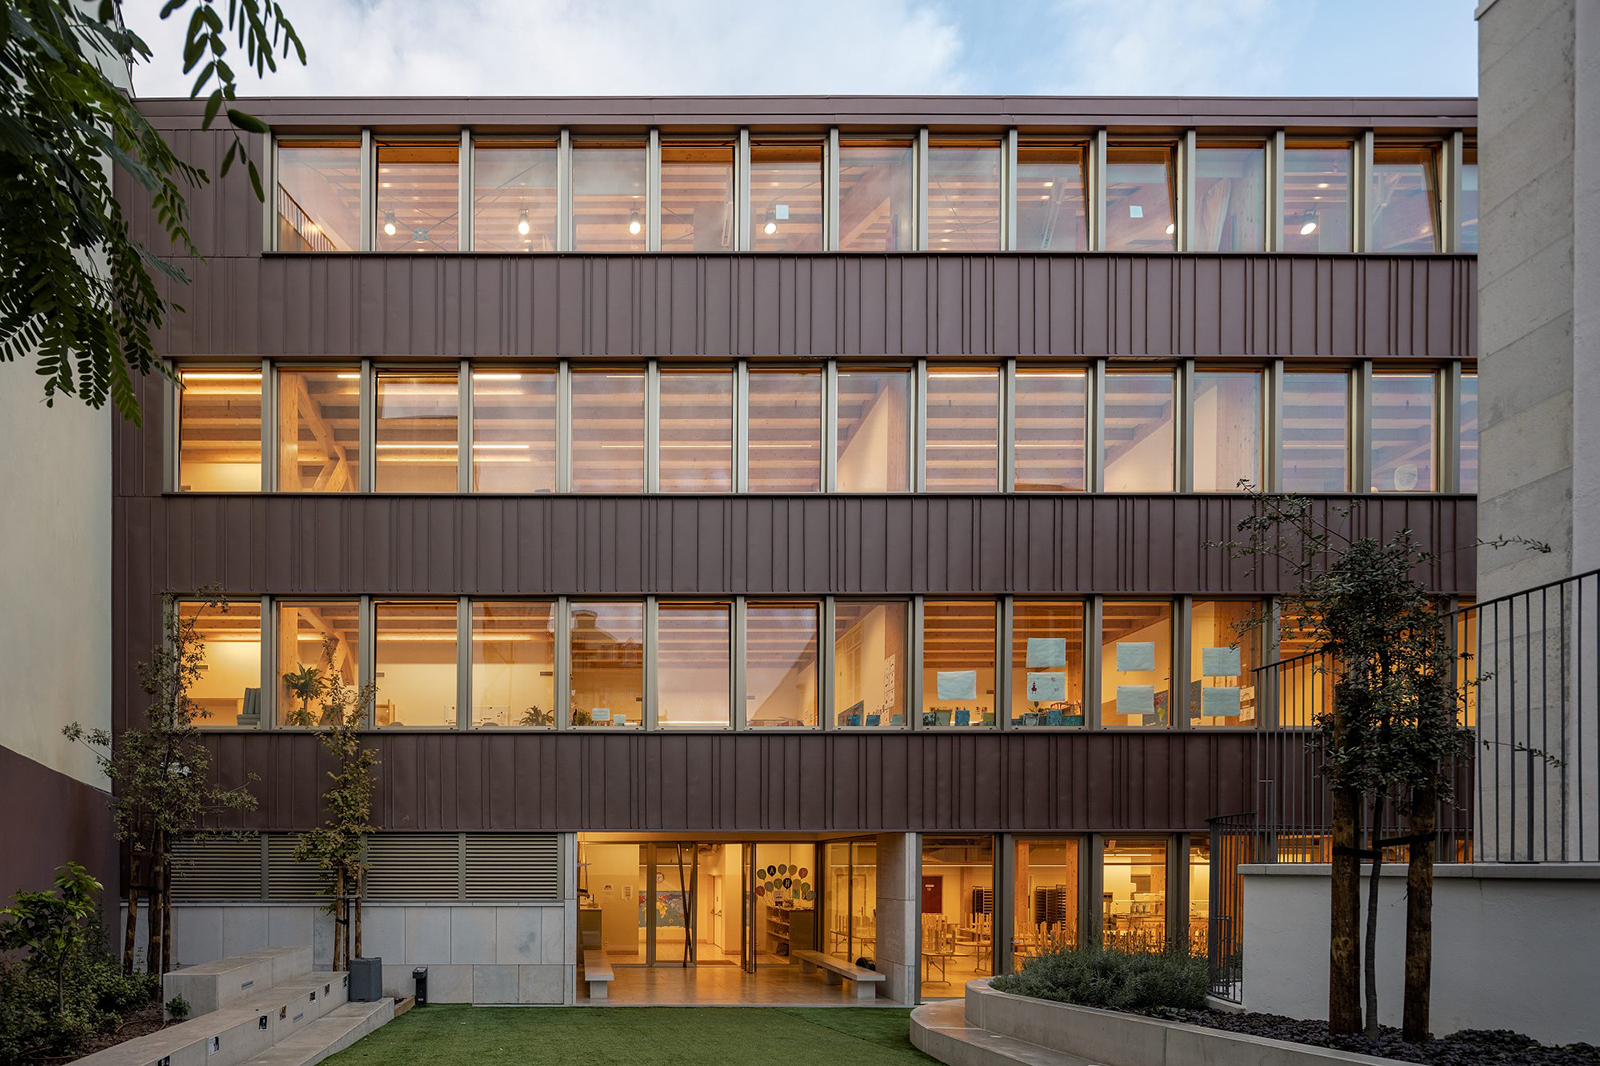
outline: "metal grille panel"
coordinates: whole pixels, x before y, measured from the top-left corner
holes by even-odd
[[[375,901],[396,900],[452,900],[461,898],[460,834],[452,833],[385,834],[380,832],[369,839],[365,898]]]
[[[467,899],[555,900],[560,898],[559,865],[559,837],[554,834],[467,834],[465,840],[465,894]]]
[[[195,838],[176,841],[173,848],[172,891],[174,901],[260,900],[262,896],[263,866],[260,838],[254,836],[243,837]]]

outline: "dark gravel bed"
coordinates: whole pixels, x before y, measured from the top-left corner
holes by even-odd
[[[1464,1030],[1418,1044],[1404,1042],[1398,1030],[1385,1027],[1376,1039],[1363,1036],[1329,1036],[1325,1022],[1294,1019],[1268,1014],[1163,1008],[1150,1012],[1154,1017],[1235,1032],[1434,1066],[1600,1066],[1600,1048],[1584,1043],[1552,1047],[1507,1030]]]

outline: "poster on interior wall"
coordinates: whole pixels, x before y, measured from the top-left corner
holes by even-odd
[[[595,707],[591,709],[591,719],[595,722],[609,722],[611,719],[611,710],[607,707]]]
[[[1126,715],[1140,714],[1149,715],[1155,712],[1155,693],[1153,685],[1117,685],[1117,712]]]
[[[1057,702],[1066,700],[1066,674],[1063,670],[1049,672],[1030,672],[1027,676],[1028,685],[1026,699],[1032,702]]]
[[[1237,687],[1206,687],[1201,692],[1201,712],[1203,716],[1218,717],[1239,717],[1241,713],[1241,690]]]
[[[1151,642],[1126,642],[1118,641],[1116,645],[1116,662],[1118,672],[1148,672],[1155,670],[1155,644]]]
[[[657,928],[686,928],[684,892],[678,890],[656,890],[655,924]],[[639,916],[640,928],[644,927],[647,917],[648,897],[642,892],[639,897]]]
[[[1027,639],[1026,666],[1032,668],[1066,667],[1065,638],[1048,638],[1031,637]]]
[[[938,700],[976,699],[976,670],[957,670],[955,671],[937,671],[936,685]]]
[[[897,703],[897,657],[892,654],[886,656],[884,662],[883,690],[882,708],[893,708]]]
[[[1202,647],[1202,677],[1235,677],[1241,673],[1241,655],[1239,647]]]

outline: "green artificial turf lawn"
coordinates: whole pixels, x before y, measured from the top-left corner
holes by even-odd
[[[876,1008],[504,1008],[436,1005],[415,1009],[327,1061],[335,1066],[359,1066],[370,1063],[390,1066],[489,1066],[556,1063],[572,1066],[751,1063],[778,1064],[784,1066],[934,1063],[909,1043],[909,1010]]]

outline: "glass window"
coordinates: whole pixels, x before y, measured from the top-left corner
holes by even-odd
[[[751,226],[751,248],[761,252],[796,252],[821,250],[823,229],[823,149],[819,143],[765,142],[751,143],[750,154]]]
[[[527,493],[552,492],[556,489],[557,439],[557,374],[554,368],[510,370],[474,370],[472,374],[473,491],[493,493]]]
[[[1017,601],[1012,606],[1011,689],[1010,719],[1012,727],[1040,727],[1083,726],[1084,640],[1084,604],[1079,601]]]
[[[928,157],[928,217],[929,251],[974,251],[997,250],[1000,246],[1000,147],[992,140],[934,137],[930,139]]]
[[[354,600],[337,601],[280,603],[277,608],[278,624],[276,646],[278,685],[276,704],[279,725],[309,727],[330,725],[325,718],[321,696],[328,679],[336,676],[345,687],[359,684],[359,603]]]
[[[839,169],[839,248],[846,251],[892,252],[912,250],[916,216],[912,177],[913,167],[913,143],[906,138],[866,139],[841,139]]]
[[[375,725],[379,728],[457,728],[457,692],[458,608],[455,602],[380,602],[374,605],[375,650],[374,675],[377,686]]]
[[[376,250],[389,252],[459,250],[460,211],[459,142],[417,142],[378,140],[377,145]]]
[[[1347,492],[1349,485],[1349,379],[1345,371],[1333,372],[1288,372],[1283,375],[1282,452],[1282,492]]]
[[[619,252],[641,252],[647,249],[648,204],[646,198],[646,147],[640,143],[609,141],[587,141],[579,139],[573,142],[572,175],[573,247],[579,251]]]
[[[279,142],[277,154],[277,190],[278,250],[290,252],[335,252],[359,250],[361,239],[361,144],[359,138]]]
[[[733,372],[728,370],[665,370],[660,372],[659,488],[663,492],[729,492],[733,489]]]
[[[709,251],[728,250],[733,247],[734,147],[731,142],[718,140],[669,143],[661,144],[661,248],[665,251]]]
[[[201,668],[187,695],[195,710],[194,725],[205,728],[259,728],[262,724],[262,700],[261,613],[259,601],[243,601],[214,606],[192,601],[178,604],[179,624],[191,628],[203,657]]]
[[[1479,246],[1479,178],[1476,146],[1469,144],[1464,147],[1458,213],[1460,227],[1459,240],[1459,252],[1477,253]]]
[[[1352,152],[1349,143],[1290,142],[1286,146],[1284,153],[1284,225],[1281,248],[1289,252],[1346,253],[1351,251],[1351,218]]]
[[[927,375],[925,486],[929,492],[993,492],[999,488],[1000,376],[998,369],[930,369]]]
[[[1459,428],[1459,492],[1475,494],[1478,490],[1478,441],[1479,421],[1478,376],[1476,372],[1464,371],[1460,379]]]
[[[1458,720],[1463,727],[1472,728],[1476,726],[1476,708],[1479,683],[1487,681],[1479,664],[1479,618],[1475,600],[1462,598],[1457,604],[1458,610],[1455,616],[1455,646],[1458,701]]]
[[[350,492],[359,491],[361,373],[357,369],[323,370],[278,370],[278,489],[282,491]]]
[[[1171,724],[1171,686],[1173,655],[1172,631],[1173,605],[1166,601],[1105,601],[1102,610],[1102,642],[1101,673],[1102,695],[1101,723],[1102,727],[1136,727],[1165,726]]]
[[[1193,490],[1203,492],[1238,492],[1241,480],[1254,488],[1261,488],[1262,418],[1262,374],[1258,371],[1198,371],[1194,373],[1193,428]]]
[[[657,725],[663,728],[726,728],[730,726],[731,606],[726,603],[687,602],[660,602],[657,621]]]
[[[926,727],[989,727],[996,723],[996,605],[993,600],[927,600],[923,604],[923,625],[921,655],[922,679],[922,724]]]
[[[645,373],[641,369],[574,370],[571,375],[571,489],[575,492],[637,493],[645,490]]]
[[[472,610],[471,726],[475,728],[505,727],[552,728],[558,724],[555,689],[555,604],[551,602],[516,601],[499,602],[473,601]]]
[[[1198,145],[1196,152],[1194,231],[1190,238],[1190,249],[1198,251],[1233,252],[1262,251],[1265,246],[1265,149],[1259,145],[1217,145]]]
[[[816,602],[747,603],[745,621],[745,652],[746,722],[751,727],[815,727],[818,723],[818,660],[820,609]]]
[[[1088,377],[1085,370],[1017,370],[1014,385],[1014,486],[1017,491],[1083,491],[1087,489]]]
[[[924,998],[962,997],[968,981],[993,974],[995,899],[994,836],[929,836],[922,837],[921,888],[922,994]]]
[[[1058,144],[1022,141],[1017,148],[1017,249],[1027,251],[1082,251],[1088,248],[1088,197],[1086,181],[1085,150],[1083,144]]]
[[[261,491],[262,375],[260,369],[179,370],[179,470],[178,487],[180,491],[249,492]]]
[[[1210,880],[1210,864],[1209,837],[1197,834],[1190,837],[1188,853],[1188,876],[1189,890],[1187,933],[1189,953],[1203,956],[1207,954]]]
[[[410,374],[382,372],[377,375],[376,462],[375,490],[382,492],[455,492],[458,488],[458,433],[459,385],[455,371]]]
[[[849,961],[873,954],[876,948],[877,870],[876,842],[869,840],[831,842],[825,845],[826,885],[823,895],[825,930],[824,949],[828,954]]]
[[[840,370],[837,375],[838,402],[836,490],[843,492],[902,492],[910,490],[910,424],[911,374],[910,370]]]
[[[1437,251],[1437,158],[1434,146],[1379,146],[1374,149],[1372,174],[1369,186],[1371,228],[1367,251],[1397,253]]]
[[[904,601],[878,602],[839,601],[834,607],[835,679],[835,724],[844,727],[903,727],[906,723],[908,605]]]
[[[1112,251],[1173,251],[1176,247],[1176,195],[1174,177],[1174,149],[1167,145],[1112,145],[1107,147],[1106,186],[1106,222],[1105,247]]]
[[[822,435],[824,375],[818,370],[751,370],[748,375],[748,486],[750,492],[817,492],[822,486]]]
[[[571,691],[570,722],[574,727],[639,728],[643,725],[643,664],[644,604],[639,601],[569,601]]]
[[[1082,889],[1080,883],[1081,845],[1078,839],[1047,839],[1017,839],[1015,846],[1012,958],[1013,970],[1020,970],[1028,959],[1050,952],[1077,947]]]
[[[1105,373],[1104,422],[1104,492],[1166,492],[1174,490],[1175,412],[1174,377],[1172,371],[1117,371]]]
[[[1437,384],[1433,373],[1381,373],[1373,373],[1370,425],[1372,441],[1371,492],[1433,491],[1435,487],[1437,425],[1436,420]]]
[[[1194,600],[1191,613],[1191,655],[1188,718],[1194,726],[1253,726],[1256,720],[1255,669],[1259,664],[1259,624],[1264,605],[1254,601]]]
[[[1162,951],[1167,943],[1167,841],[1158,839],[1108,838],[1104,845],[1102,876],[1104,942],[1106,947],[1126,951]]]
[[[1301,615],[1293,602],[1282,602],[1279,612],[1278,660],[1284,663],[1276,682],[1279,694],[1274,707],[1263,707],[1264,716],[1270,711],[1276,714],[1276,721],[1268,723],[1283,728],[1313,728],[1326,707],[1331,706],[1333,678],[1326,656],[1315,654],[1322,645],[1312,620]]]
[[[556,143],[549,139],[473,139],[473,248],[479,251],[510,252],[551,252],[556,250],[558,196]]]

